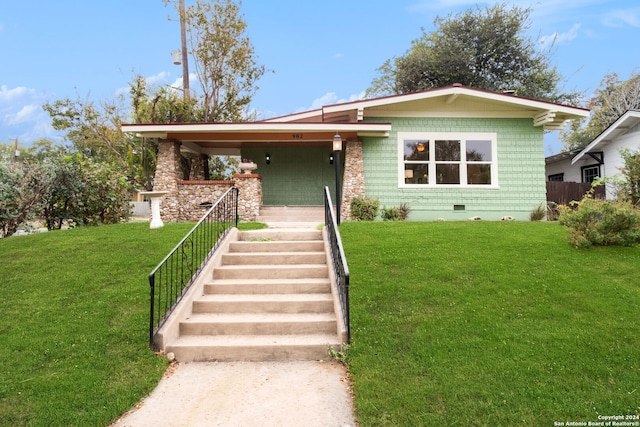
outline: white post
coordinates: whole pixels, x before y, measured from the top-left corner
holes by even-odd
[[[160,213],[160,201],[162,196],[169,193],[169,191],[147,191],[140,193],[147,196],[151,199],[151,216],[150,228],[153,229],[163,227],[164,224],[161,218]]]

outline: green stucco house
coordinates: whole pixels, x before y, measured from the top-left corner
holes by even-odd
[[[506,216],[528,221],[530,211],[546,202],[544,131],[561,129],[570,120],[588,116],[588,110],[500,93],[469,88],[457,85],[414,93],[326,106],[320,109],[256,122],[238,123],[123,125],[123,130],[148,138],[159,138],[159,150],[155,189],[169,191],[163,202],[163,216],[169,220],[191,219],[199,212],[197,207],[215,198],[226,186],[235,185],[241,189],[242,217],[247,220],[257,217],[262,206],[313,206],[323,204],[323,188],[327,186],[334,191],[337,165],[341,182],[342,220],[349,220],[350,200],[355,197],[377,198],[385,208],[407,203],[411,210],[409,220],[465,220],[471,217],[494,221]],[[258,169],[234,176],[234,181],[207,181],[206,158],[213,155],[236,155],[255,163]],[[191,156],[191,173],[188,180],[183,180],[179,168],[181,155]],[[339,154],[333,150],[334,138],[342,142]]]

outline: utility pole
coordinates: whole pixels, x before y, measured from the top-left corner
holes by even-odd
[[[18,138],[16,138],[15,141],[14,154],[13,158],[13,162],[17,162],[19,154],[18,145]]]
[[[186,19],[184,0],[179,0],[180,27],[181,33],[181,46],[182,62],[183,84],[183,91],[185,100],[189,99],[190,95],[189,90],[189,79],[188,60],[188,56],[186,38]]]

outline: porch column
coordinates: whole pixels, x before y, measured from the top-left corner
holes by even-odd
[[[259,215],[263,200],[262,187],[262,177],[258,174],[251,174],[243,173],[233,175],[236,187],[239,189],[238,214],[241,220],[250,221],[256,220]]]
[[[156,162],[156,169],[154,181],[154,191],[168,191],[169,193],[162,198],[160,213],[164,221],[176,221],[178,202],[177,204],[178,186],[177,182],[182,176],[180,147],[181,143],[178,141],[160,140],[158,144],[158,154]]]
[[[350,205],[352,199],[356,197],[361,198],[365,198],[365,188],[362,140],[348,140],[346,143],[342,195],[341,220],[349,220],[351,211]]]
[[[209,180],[209,175],[208,162],[209,158],[206,154],[194,154],[191,159],[191,167],[189,176],[189,180]]]

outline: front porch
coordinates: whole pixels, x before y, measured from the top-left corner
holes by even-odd
[[[350,203],[353,198],[365,196],[362,136],[385,136],[390,125],[370,123],[297,123],[256,122],[232,124],[124,125],[125,132],[135,132],[138,136],[158,138],[159,149],[153,190],[169,192],[162,198],[161,215],[164,221],[195,221],[232,186],[240,189],[239,216],[244,221],[259,220],[263,209],[274,206],[319,206],[323,204],[323,187],[330,188],[335,201],[336,176],[341,184],[340,193],[341,206],[340,219],[347,220],[350,215]],[[252,160],[258,167],[253,173],[234,174],[232,180],[224,181],[209,180],[208,165],[209,156],[230,155]],[[184,156],[189,156],[191,168],[187,174],[183,171]],[[336,134],[341,146],[339,150],[333,151]]]

